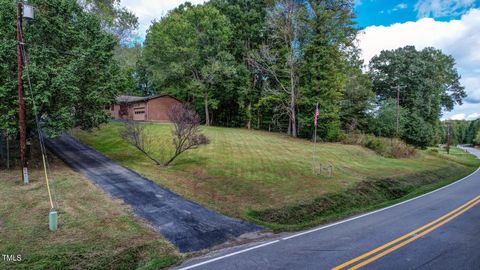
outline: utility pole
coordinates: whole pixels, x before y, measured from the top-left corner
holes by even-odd
[[[7,134],[6,141],[6,149],[7,147],[6,156],[6,165],[7,169],[10,169],[10,149],[9,140],[10,140],[8,131],[5,133]]]
[[[17,53],[18,75],[18,93],[19,115],[20,151],[20,155],[22,171],[22,179],[24,184],[28,184],[28,162],[26,154],[26,141],[27,137],[26,130],[26,114],[24,94],[23,83],[23,39],[22,35],[23,11],[23,3],[19,2],[17,4]]]
[[[398,84],[396,88],[397,90],[397,107],[396,124],[396,133],[397,137],[399,137],[400,123],[400,87]]]
[[[449,120],[447,123],[447,147],[446,145],[447,154],[450,154],[451,142],[451,123]]]

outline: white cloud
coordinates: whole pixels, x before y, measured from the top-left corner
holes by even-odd
[[[435,18],[448,16],[451,15],[456,15],[463,14],[467,10],[473,6],[476,0],[419,0],[415,5],[415,10],[418,14],[417,15],[419,18],[430,17],[430,16]]]
[[[399,10],[408,8],[408,5],[405,3],[401,3],[397,5],[393,8],[393,11],[397,11]]]
[[[464,113],[458,113],[460,114],[455,114],[451,116],[448,118],[446,119],[453,120],[466,120],[470,121],[478,119],[480,119],[480,113],[474,113],[467,115]]]
[[[473,120],[480,119],[480,113],[475,113],[468,115],[466,118],[466,120],[472,121]]]
[[[456,107],[454,111],[447,113],[442,117],[442,120],[450,119],[454,115],[462,113],[465,114],[465,118],[466,118],[471,115],[473,115],[480,112],[479,104],[469,103],[464,103],[463,105],[459,106]]]
[[[449,120],[465,120],[466,116],[464,113],[459,113],[461,114],[456,114],[450,117]]]
[[[166,15],[168,11],[173,9],[186,1],[184,0],[121,0],[121,4],[125,7],[131,11],[136,14],[139,19],[140,26],[139,27],[139,35],[144,37],[152,21],[156,19],[160,19],[162,16]],[[188,0],[193,4],[201,4],[207,0]]]
[[[390,26],[375,26],[367,27],[359,37],[360,46],[363,53],[363,58],[367,64],[373,56],[377,55],[383,50],[390,50],[409,45],[414,45],[418,50],[430,46],[440,49],[445,53],[453,56],[456,61],[456,66],[462,77],[461,83],[465,86],[468,95],[465,105],[459,106],[452,112],[447,114],[445,117],[457,116],[461,113],[468,114],[476,113],[480,112],[480,78],[478,71],[480,64],[480,9],[471,9],[468,13],[464,15],[458,20],[452,20],[447,22],[437,21],[431,18],[424,18],[414,22],[410,22],[394,24]]]

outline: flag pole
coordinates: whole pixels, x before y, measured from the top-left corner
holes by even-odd
[[[313,162],[313,166],[312,166],[314,174],[316,174],[316,151],[317,137],[318,119],[320,113],[319,112],[318,101],[317,101],[315,113],[314,120],[314,144],[312,162]]]
[[[313,158],[313,169],[315,175],[316,173],[316,167],[315,169],[316,163],[316,152],[317,136],[317,125],[315,125],[314,137],[314,141]]]

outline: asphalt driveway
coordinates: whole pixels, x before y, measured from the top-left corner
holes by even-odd
[[[238,237],[243,234],[263,230],[258,226],[254,225],[222,215],[183,198],[176,194],[158,185],[133,171],[119,165],[113,161],[89,147],[79,142],[67,134],[55,140],[49,140],[45,143],[49,149],[72,168],[85,176],[112,196],[122,200],[133,208],[136,214],[150,222],[152,226],[170,241],[178,247],[181,252],[189,252],[207,249]]]

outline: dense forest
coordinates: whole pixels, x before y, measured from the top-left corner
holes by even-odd
[[[34,21],[25,22],[24,36],[29,56],[29,68],[33,89],[26,101],[30,109],[35,104],[44,129],[52,136],[77,125],[87,130],[109,120],[104,110],[120,94],[143,95],[170,94],[190,103],[200,115],[204,124],[283,132],[295,137],[313,138],[313,115],[317,104],[320,110],[317,135],[324,141],[340,141],[349,133],[367,133],[385,137],[398,137],[415,146],[424,147],[445,141],[446,125],[439,120],[444,112],[450,111],[466,97],[453,58],[434,48],[419,50],[412,46],[382,52],[367,63],[361,61],[357,38],[362,30],[356,25],[353,0],[212,0],[201,5],[183,4],[151,24],[143,45],[132,42],[132,33],[138,25],[135,15],[121,7],[119,1],[32,0],[39,14]],[[6,39],[0,44],[0,98],[0,128],[3,134],[16,137],[16,83],[15,6],[12,1],[0,0],[0,31]],[[468,135],[458,135],[458,142],[473,142],[479,125],[471,124]],[[33,115],[29,114],[29,130],[33,131]]]
[[[338,141],[346,134],[353,132],[373,133],[380,136],[400,137],[409,143],[421,147],[441,142],[443,129],[440,119],[443,112],[452,110],[467,95],[460,83],[453,58],[434,48],[427,48],[420,51],[411,46],[391,51],[385,51],[372,59],[367,67],[360,59],[360,51],[357,44],[357,36],[361,30],[356,26],[353,1],[239,0],[213,0],[205,4],[194,6],[187,3],[175,9],[150,27],[138,64],[139,77],[147,80],[138,84],[144,88],[137,88],[145,93],[170,93],[193,104],[207,125],[242,127],[284,132],[292,136],[311,138],[313,134],[313,117],[317,102],[320,108],[318,136],[327,141]]]
[[[462,121],[458,120],[454,121],[447,121],[443,123],[444,127],[444,136],[443,140],[447,141],[448,128],[450,127],[451,141],[452,145],[463,144],[473,144],[480,145],[480,119],[473,121]]]
[[[104,110],[106,105],[111,104],[122,84],[122,70],[114,57],[116,48],[127,40],[132,30],[138,26],[137,17],[120,6],[119,1],[73,0],[33,0],[28,2],[35,7],[35,20],[23,19],[24,79],[26,109],[29,134],[34,135],[36,112],[45,131],[51,136],[55,136],[70,128],[79,126],[85,129],[93,128],[109,120],[109,116]],[[16,24],[17,7],[15,1],[0,0],[0,67],[0,131],[3,136],[14,140],[18,131],[17,108],[18,104],[17,87],[17,57]]]

